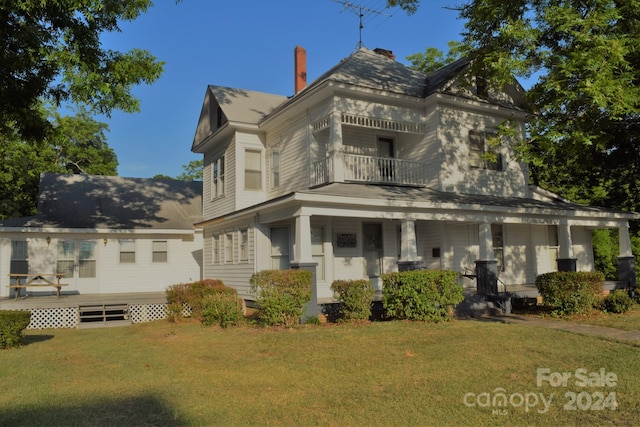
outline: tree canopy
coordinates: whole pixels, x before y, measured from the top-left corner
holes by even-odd
[[[415,66],[426,71],[425,64],[438,64],[460,54],[473,60],[474,74],[482,74],[496,86],[502,85],[514,76],[533,81],[527,95],[534,112],[528,127],[528,140],[520,148],[523,159],[530,163],[534,181],[578,202],[631,210],[640,210],[640,9],[636,0],[600,0],[578,1],[544,0],[470,0],[457,7],[460,18],[466,22],[461,44],[454,44],[456,50],[446,56],[433,49],[410,57]],[[388,2],[413,10],[420,2],[412,0]]]
[[[68,174],[79,173],[98,175],[116,175],[118,162],[115,152],[107,145],[105,133],[108,129],[106,124],[95,121],[85,110],[80,110],[73,116],[60,116],[56,111],[48,111],[40,107],[37,113],[46,117],[42,119],[50,121],[52,129],[42,141],[24,142],[18,133],[0,135],[0,218],[27,216],[36,212],[40,175],[45,172],[64,173]]]
[[[150,84],[158,79],[163,70],[163,64],[145,50],[135,49],[125,53],[103,49],[100,42],[100,35],[105,32],[120,31],[119,22],[134,20],[154,4],[149,0],[125,0],[115,1],[93,0],[26,1],[22,0],[1,0],[0,5],[0,102],[0,134],[18,133],[24,141],[42,139],[51,126],[46,117],[38,113],[40,102],[45,99],[55,105],[67,102],[77,105],[85,105],[91,110],[108,116],[113,109],[134,112],[139,110],[139,101],[130,93],[133,86],[142,83]]]

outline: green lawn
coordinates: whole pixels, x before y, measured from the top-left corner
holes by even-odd
[[[629,331],[636,330],[640,330],[640,305],[635,304],[629,312],[622,314],[612,314],[595,311],[593,315],[581,317],[577,316],[569,320],[581,323],[615,328]]]
[[[226,329],[205,328],[193,323],[172,324],[162,321],[119,328],[28,331],[24,348],[0,351],[0,426],[58,425],[139,426],[150,425],[482,425],[572,425],[635,424],[640,417],[640,372],[637,364],[640,346],[533,327],[470,320],[439,324],[384,322],[359,325],[309,326],[286,330],[243,327]],[[601,371],[618,376],[615,385],[607,387],[594,384],[581,388],[575,374],[581,368],[595,380]],[[541,367],[551,373],[571,373],[566,387],[537,386],[537,371]],[[500,407],[490,401],[502,391],[512,402]],[[554,394],[546,413],[540,396],[547,401]],[[528,399],[530,406],[520,405],[521,398]]]

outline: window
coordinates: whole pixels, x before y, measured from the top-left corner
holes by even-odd
[[[491,170],[498,171],[502,171],[502,155],[500,151],[500,144],[496,144],[497,134],[488,132],[476,131],[471,130],[469,133],[469,164],[471,168]]]
[[[152,262],[157,263],[166,263],[168,260],[168,242],[165,240],[152,241]]]
[[[233,255],[233,233],[227,233],[225,236],[225,262],[228,263],[233,263],[234,258]]]
[[[245,190],[262,190],[262,185],[261,152],[256,150],[245,150]]]
[[[225,157],[223,156],[216,160],[212,164],[212,182],[211,195],[212,199],[215,198],[220,197],[224,195],[224,185],[225,163]]]
[[[120,250],[120,263],[135,263],[135,240],[119,240]]]
[[[11,255],[10,274],[29,274],[28,257],[28,246],[27,241],[11,241]]]
[[[74,277],[75,255],[75,241],[58,241],[57,246],[57,256],[56,273],[63,274],[67,277]]]
[[[240,261],[248,261],[249,257],[248,236],[248,229],[240,229],[239,232],[239,257]]]
[[[280,154],[279,150],[273,150],[271,154],[271,187],[276,188],[280,186]]]
[[[499,224],[492,224],[491,227],[492,237],[492,241],[494,256],[497,261],[497,271],[500,272],[504,271],[504,238],[503,225]]]
[[[81,241],[77,243],[79,248],[78,269],[78,274],[80,278],[96,278],[96,262],[95,251],[96,241]]]
[[[220,239],[218,234],[212,236],[212,247],[213,263],[220,263]]]
[[[324,254],[324,227],[311,227],[311,236],[312,256],[313,260],[317,263],[316,271],[316,275],[317,279],[321,281],[325,279]]]
[[[220,128],[226,121],[225,122],[225,117],[221,107],[219,105],[216,112],[216,128]]]
[[[275,227],[270,229],[271,247],[272,269],[279,270],[285,270],[290,267],[289,252],[289,229],[286,227]]]

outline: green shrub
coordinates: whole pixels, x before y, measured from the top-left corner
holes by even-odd
[[[594,308],[599,302],[603,287],[604,281],[604,275],[600,272],[553,272],[540,275],[536,279],[536,286],[540,294],[543,298],[544,304],[552,308],[554,314],[562,315],[586,313]]]
[[[227,288],[215,293],[206,295],[202,300],[201,309],[201,321],[206,327],[216,323],[225,328],[230,325],[238,325],[243,318],[244,313],[242,300],[237,295],[237,291],[232,288]]]
[[[268,325],[280,325],[291,326],[298,324],[305,304],[311,300],[312,273],[308,271],[299,269],[293,270],[265,270],[254,274],[250,280],[252,292],[261,308],[259,315],[261,321]]]
[[[634,303],[632,299],[628,296],[628,291],[624,289],[620,289],[614,291],[604,298],[600,303],[600,309],[608,313],[624,313],[628,311],[632,307]]]
[[[395,272],[383,275],[383,305],[387,315],[399,319],[403,319],[438,322],[451,319],[454,307],[463,301],[462,286],[457,283],[459,273],[453,271],[437,270],[426,270],[420,271]]]
[[[27,311],[4,311],[0,311],[0,349],[3,349],[20,346],[22,343],[23,333],[30,323],[31,316],[31,312]]]
[[[169,321],[175,321],[182,318],[185,310],[191,310],[191,317],[201,319],[204,300],[205,296],[221,293],[229,292],[234,293],[237,297],[237,292],[232,288],[226,287],[221,280],[209,279],[189,283],[183,283],[170,286],[166,291],[168,304],[167,309],[168,317]]]
[[[336,298],[340,303],[340,310],[342,318],[347,321],[357,321],[368,320],[371,315],[371,306],[374,294],[374,289],[370,280],[360,279],[362,280],[337,280],[332,283],[331,288]]]

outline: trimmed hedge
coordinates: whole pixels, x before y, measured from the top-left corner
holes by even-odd
[[[451,319],[454,307],[463,301],[462,287],[457,281],[460,273],[444,270],[411,271],[383,274],[383,305],[388,316],[399,319],[437,322]]]
[[[298,324],[303,313],[303,308],[312,298],[312,273],[308,271],[299,269],[290,270],[264,270],[254,274],[250,279],[251,289],[260,307],[259,317],[265,324],[274,326],[278,325],[291,326]]]
[[[536,278],[536,286],[540,294],[543,298],[544,304],[552,308],[554,313],[559,315],[578,314],[586,313],[591,310],[598,304],[603,288],[605,277],[601,272],[553,272],[540,275]]]
[[[244,317],[244,310],[242,300],[237,295],[237,291],[232,288],[226,288],[232,291],[225,290],[207,295],[203,298],[201,305],[201,322],[206,326],[217,324],[223,328],[233,325],[238,325]]]
[[[336,298],[340,303],[340,310],[342,318],[347,321],[359,321],[368,320],[371,315],[371,306],[374,294],[374,289],[370,280],[363,279],[359,280],[336,280],[331,284],[331,288]]]
[[[608,313],[625,313],[630,310],[633,305],[634,305],[634,301],[630,298],[627,290],[623,289],[615,290],[604,298],[600,303],[599,309]]]
[[[23,333],[30,323],[31,316],[31,312],[22,310],[20,311],[14,311],[2,310],[0,313],[0,349],[3,349],[20,346],[22,343]]]
[[[226,286],[221,280],[211,279],[204,280],[190,283],[183,283],[170,286],[166,291],[168,303],[168,317],[171,322],[177,321],[183,317],[183,311],[186,307],[191,309],[191,317],[198,319],[205,325],[210,325],[214,323],[219,322],[225,326],[230,323],[226,320],[222,320],[221,317],[228,318],[235,318],[236,314],[236,310],[239,305],[242,311],[242,301],[238,298],[236,289]]]

